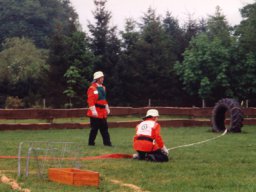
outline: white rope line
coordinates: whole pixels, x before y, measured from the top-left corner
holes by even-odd
[[[173,150],[179,148],[189,147],[192,146],[204,143],[218,138],[223,136],[227,133],[227,129],[225,129],[225,130],[222,134],[212,138],[198,142],[193,143],[189,144],[187,144],[179,146],[173,147],[168,149],[168,151]]]

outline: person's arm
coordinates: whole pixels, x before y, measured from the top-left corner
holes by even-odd
[[[161,148],[164,146],[164,143],[160,134],[160,128],[161,130],[160,124],[157,123],[155,130],[155,139],[156,143],[160,149]]]
[[[107,100],[106,101],[107,104],[105,106],[107,113],[108,114],[110,114],[110,110]],[[106,94],[106,88],[107,87],[103,86],[105,92]]]
[[[107,113],[108,114],[110,114],[110,109],[108,104],[105,105]]]
[[[156,131],[156,139],[155,139],[158,146],[162,151],[164,153],[165,153],[167,156],[169,152],[168,151],[168,150],[164,144],[163,140],[160,133],[161,128],[159,124],[157,124]]]
[[[93,116],[98,116],[98,113],[97,113],[95,105],[97,97],[96,99],[96,92],[94,92],[98,90],[96,90],[91,86],[88,90],[87,95],[88,96],[87,101],[89,108],[91,111]]]

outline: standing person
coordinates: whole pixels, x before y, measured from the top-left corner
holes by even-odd
[[[104,146],[112,146],[110,139],[110,136],[108,130],[107,116],[110,112],[109,106],[107,101],[106,98],[106,89],[104,85],[103,84],[104,80],[104,76],[103,72],[99,71],[98,71],[94,73],[93,77],[93,81],[87,92],[87,101],[89,108],[86,115],[90,117],[90,123],[91,129],[90,131],[88,145],[93,146],[95,145],[95,140],[99,129],[102,136]]]
[[[166,162],[169,160],[168,157],[168,150],[165,146],[162,138],[160,134],[161,129],[160,125],[157,121],[159,116],[158,110],[154,109],[151,109],[147,111],[146,115],[143,119],[143,121],[136,126],[136,135],[134,136],[134,140],[133,147],[137,152],[138,153],[133,155],[134,160],[135,159],[152,161],[159,162]]]

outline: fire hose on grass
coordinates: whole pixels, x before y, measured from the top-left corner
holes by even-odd
[[[201,144],[205,143],[209,141],[214,140],[223,136],[227,133],[227,129],[225,129],[225,130],[222,134],[212,138],[197,142],[189,144],[186,144],[170,148],[167,150],[169,151],[180,148],[188,147]]]
[[[174,147],[168,149],[168,151],[180,148],[188,147],[205,143],[209,141],[214,140],[223,136],[228,132],[241,132],[241,129],[243,125],[243,116],[241,107],[238,101],[234,99],[229,98],[226,98],[219,100],[215,105],[212,112],[212,121],[213,125],[212,130],[214,132],[223,132],[222,134],[212,138],[197,142]],[[225,124],[226,114],[227,112],[230,116],[230,123],[229,127],[226,128]]]

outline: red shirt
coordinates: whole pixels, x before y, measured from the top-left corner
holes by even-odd
[[[147,119],[136,126],[136,134],[134,137],[134,144],[133,146],[136,151],[150,152],[153,151],[157,150],[163,147],[164,145],[164,143],[160,134],[160,128],[161,130],[160,124],[155,121],[151,118]]]
[[[107,112],[105,107],[107,103],[106,98],[106,90],[105,86],[101,85],[99,85],[96,83],[92,83],[90,87],[88,88],[87,93],[87,102],[89,107],[95,106],[97,111],[98,115],[97,117],[92,115],[92,112],[89,108],[86,115],[90,117],[101,118],[106,118],[107,116]]]

